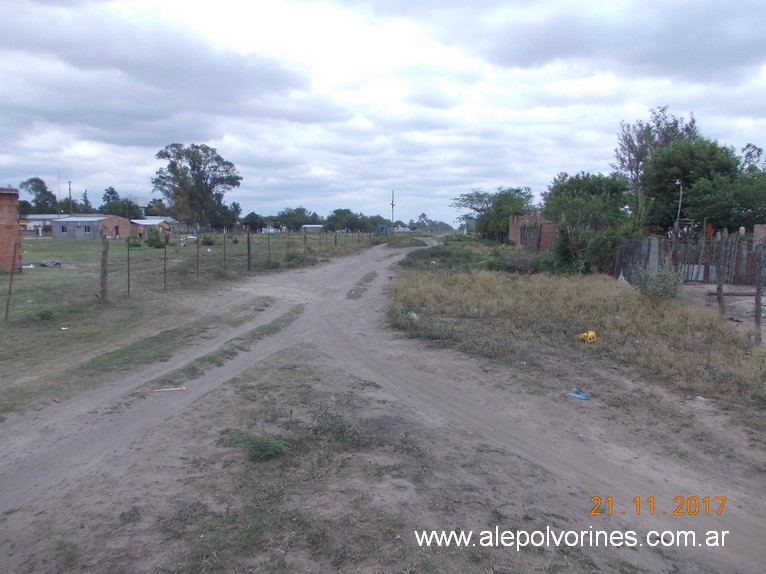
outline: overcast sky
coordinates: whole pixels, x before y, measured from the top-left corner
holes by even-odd
[[[301,206],[325,216],[338,207],[390,217],[391,190],[396,190],[395,218],[407,222],[424,212],[432,219],[453,223],[458,213],[449,206],[451,199],[472,189],[528,186],[539,196],[558,172],[610,172],[620,122],[649,118],[649,108],[665,105],[677,116],[695,115],[702,135],[739,149],[751,142],[766,148],[766,3],[761,0],[714,1],[710,0],[453,0],[327,1],[257,0],[10,0],[0,3],[0,184],[15,186],[30,177],[40,177],[63,200],[70,180],[74,199],[85,190],[96,208],[109,185],[125,196],[153,198],[150,179],[163,164],[153,156],[170,142],[207,144],[236,165],[244,181],[225,198],[240,203],[244,213],[274,214],[284,208]]]

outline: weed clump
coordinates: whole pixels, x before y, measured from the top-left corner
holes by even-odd
[[[636,286],[645,295],[658,298],[677,299],[680,295],[683,284],[683,278],[681,273],[670,265],[662,263],[657,270],[650,270],[637,267],[632,274],[632,278]]]
[[[277,433],[271,433],[264,431],[257,435],[236,429],[226,429],[223,433],[227,438],[226,442],[227,446],[243,448],[246,452],[249,459],[256,461],[261,461],[281,454],[286,448],[290,440],[290,436]]]

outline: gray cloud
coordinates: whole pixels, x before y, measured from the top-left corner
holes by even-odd
[[[0,73],[4,87],[0,95],[0,185],[12,184],[39,175],[58,193],[60,181],[72,180],[78,196],[86,189],[95,204],[108,185],[125,194],[149,196],[151,176],[160,165],[153,155],[170,142],[207,143],[236,164],[244,178],[242,187],[226,196],[246,210],[266,214],[301,205],[325,215],[337,208],[388,215],[391,189],[397,189],[397,217],[407,220],[425,211],[432,218],[453,221],[457,214],[449,206],[452,198],[475,187],[530,186],[540,194],[558,172],[609,171],[620,121],[646,119],[650,107],[668,104],[676,116],[694,112],[703,134],[739,148],[751,141],[764,145],[766,105],[763,100],[766,47],[759,32],[766,8],[756,0],[727,4],[675,0],[656,6],[638,2],[446,1],[334,2],[363,14],[373,24],[389,18],[406,19],[446,50],[442,60],[420,59],[418,52],[396,70],[376,72],[373,90],[364,78],[347,77],[342,88],[319,90],[308,57],[300,66],[259,53],[221,49],[182,25],[144,17],[119,17],[101,1],[60,2],[39,0],[0,5]],[[393,80],[400,100],[382,93]]]

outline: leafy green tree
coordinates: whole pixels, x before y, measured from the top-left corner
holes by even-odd
[[[564,173],[558,174],[550,185],[547,192],[543,194],[543,204],[542,213],[548,220],[596,230],[624,222],[626,218],[627,180],[618,174],[609,175],[581,172],[574,176]]]
[[[95,212],[90,201],[88,197],[87,190],[85,190],[81,197],[81,213],[86,214],[91,214]]]
[[[563,173],[558,174],[543,197],[542,214],[557,225],[559,231],[555,246],[555,254],[561,267],[582,272],[590,271],[611,272],[618,243],[627,232],[628,213],[626,207],[628,181],[619,174],[607,175],[582,172],[574,176]]]
[[[364,216],[353,212],[349,209],[345,208],[340,208],[334,210],[326,219],[326,228],[331,231],[344,230],[346,229],[356,231],[366,227],[363,223],[362,219]]]
[[[303,224],[319,224],[323,222],[321,217],[315,212],[310,211],[304,207],[300,206],[296,208],[285,208],[275,216],[280,225],[284,226],[293,231],[299,230]]]
[[[217,212],[220,213],[225,193],[231,189],[239,186],[242,179],[233,163],[223,159],[215,149],[203,144],[191,144],[187,147],[179,143],[174,143],[167,146],[156,154],[157,159],[167,161],[167,165],[157,170],[152,182],[154,189],[162,194],[176,213],[179,219],[189,224],[207,226],[211,224]]]
[[[33,206],[29,201],[25,200],[19,200],[18,204],[18,208],[20,217],[25,217],[33,212]]]
[[[644,167],[656,150],[673,142],[682,140],[692,142],[701,138],[693,115],[687,120],[668,113],[668,106],[651,108],[649,121],[638,120],[632,124],[621,122],[618,134],[618,144],[615,150],[615,162],[611,165],[618,173],[627,179],[631,198],[630,207],[635,227],[639,228],[644,225],[646,212],[645,193],[642,184],[644,173]]]
[[[716,226],[731,226],[737,224],[732,218],[733,185],[740,172],[740,161],[733,148],[721,145],[713,140],[698,138],[693,141],[677,140],[657,149],[646,163],[641,180],[648,201],[647,223],[661,231],[672,229],[679,214],[679,201],[681,205],[680,218],[706,219]]]
[[[242,225],[247,226],[253,232],[262,230],[266,226],[266,222],[264,218],[260,215],[254,212],[249,212],[241,221]]]
[[[159,216],[165,216],[170,215],[170,210],[161,199],[155,198],[148,202],[146,210],[146,215]]]
[[[47,186],[41,178],[37,177],[32,177],[20,183],[20,188],[33,196],[32,203],[37,214],[42,214],[55,212],[57,205],[57,199],[55,194],[48,190]]]
[[[128,218],[129,219],[138,219],[142,218],[142,212],[138,205],[129,199],[120,199],[104,206],[99,210],[102,214],[119,216]]]
[[[230,230],[238,224],[241,213],[241,207],[238,202],[233,202],[230,207],[222,202],[217,208],[210,222],[212,226],[219,229]]]
[[[56,207],[56,211],[60,213],[71,214],[78,214],[82,213],[82,206],[77,200],[71,199],[67,197],[57,202]]]
[[[474,189],[470,192],[453,199],[451,206],[469,212],[459,216],[457,220],[467,223],[475,220],[476,232],[484,236],[500,239],[507,237],[509,219],[510,215],[523,215],[531,212],[533,195],[529,187],[509,188],[497,187],[495,193],[484,192],[480,189]]]
[[[121,200],[120,196],[118,192],[110,185],[109,187],[105,189],[102,198],[102,204],[98,210],[102,213],[107,213],[109,210],[111,205],[115,204]]]

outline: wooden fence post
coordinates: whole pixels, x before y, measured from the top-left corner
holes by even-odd
[[[716,295],[719,312],[721,315],[725,314],[725,309],[723,293],[723,284],[724,280],[723,273],[723,266],[725,246],[725,239],[721,238],[718,242],[719,251],[716,265],[717,283]]]
[[[102,248],[101,258],[100,289],[100,295],[99,299],[101,303],[107,303],[108,295],[107,283],[108,275],[108,258],[109,242],[104,228],[102,226],[100,235]]]
[[[756,343],[760,345],[762,340],[761,324],[762,322],[762,281],[763,265],[764,245],[760,244],[756,249],[756,253],[755,302],[755,311],[754,315],[755,319],[755,329],[756,327],[755,339]]]

